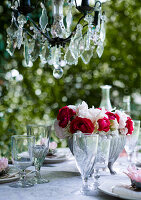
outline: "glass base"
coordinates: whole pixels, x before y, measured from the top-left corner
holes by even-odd
[[[94,187],[88,186],[85,188],[82,187],[80,191],[80,194],[86,196],[95,196],[98,192],[98,190],[93,188]]]
[[[39,178],[33,177],[35,178],[30,179],[30,183],[31,182],[34,184],[41,184],[48,183],[50,181],[48,179],[44,178]]]
[[[27,188],[35,186],[34,185],[34,183],[30,181],[25,180],[27,181],[21,181],[15,182],[9,185],[10,187],[17,188]]]

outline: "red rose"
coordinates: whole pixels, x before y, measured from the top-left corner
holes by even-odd
[[[131,135],[134,129],[133,128],[133,122],[131,118],[129,117],[128,116],[126,123],[126,128],[128,129],[128,133],[126,133]]]
[[[92,133],[94,130],[94,126],[90,119],[78,117],[77,117],[71,121],[70,127],[70,131],[72,134],[78,131],[78,130],[84,133]]]
[[[68,123],[76,113],[75,111],[71,109],[67,106],[64,107],[59,110],[59,112],[57,118],[58,121],[59,119],[59,125],[60,127],[65,128],[68,124]]]
[[[106,112],[105,114],[107,115],[109,120],[115,120],[116,119],[116,115],[114,113],[110,112]]]
[[[103,119],[99,119],[98,122],[99,126],[98,131],[103,131],[108,132],[110,129],[110,123],[109,118],[108,120],[105,116]]]

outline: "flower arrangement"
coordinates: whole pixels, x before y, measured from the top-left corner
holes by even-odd
[[[4,174],[6,171],[8,167],[8,159],[4,157],[0,158],[0,175]]]
[[[66,106],[60,109],[57,118],[57,120],[55,120],[54,127],[55,127],[56,135],[61,139],[63,139],[67,137],[71,137],[75,132],[80,131],[83,133],[87,133],[92,134],[96,133],[108,135],[114,135],[121,134],[123,135],[132,134],[133,130],[133,122],[129,115],[128,115],[121,111],[117,110],[113,111],[115,112],[108,111],[104,108],[93,108],[95,107],[90,108],[89,109],[87,103],[83,101],[82,103],[77,106]]]

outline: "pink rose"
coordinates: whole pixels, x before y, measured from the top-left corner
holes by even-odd
[[[55,142],[50,142],[49,145],[49,149],[53,150],[57,148],[57,143]]]
[[[66,107],[61,108],[59,111],[57,118],[58,121],[59,119],[59,126],[63,128],[65,128],[68,124],[68,122],[72,120],[74,115],[76,115],[76,112],[68,107],[69,106],[64,106]]]
[[[71,121],[70,127],[70,131],[72,134],[78,131],[80,131],[84,133],[92,133],[94,130],[94,126],[90,119],[78,117],[77,117]]]
[[[108,132],[110,129],[110,123],[109,118],[108,120],[105,116],[103,119],[99,119],[98,121],[98,125],[99,125],[98,131],[103,131]]]
[[[141,184],[141,169],[137,169],[135,166],[131,166],[126,169],[129,171],[124,173],[132,180],[137,181],[135,182],[140,182]]]
[[[40,143],[40,145],[46,145],[48,143],[48,139],[46,138],[41,138]]]
[[[125,128],[128,115],[121,111],[117,110],[116,110],[115,114],[118,122],[119,124],[119,129],[124,129]]]
[[[59,121],[57,120],[56,119],[54,123],[54,127],[56,134],[56,136],[61,139],[63,139],[69,136],[69,134],[67,130],[65,129],[67,128],[61,128],[59,125]]]
[[[133,128],[133,122],[131,118],[129,117],[128,116],[126,123],[126,128],[128,129],[128,133],[126,133],[131,135],[134,129]]]
[[[116,115],[114,113],[110,112],[106,112],[105,114],[107,115],[109,120],[115,120],[116,119]]]
[[[3,156],[0,160],[0,172],[4,170],[8,167],[8,159],[4,157]]]

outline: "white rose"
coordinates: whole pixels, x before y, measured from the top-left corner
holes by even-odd
[[[68,107],[73,110],[76,111],[76,106],[72,105],[69,105]]]
[[[84,118],[88,118],[88,113],[89,111],[87,103],[84,101],[83,100],[82,104],[79,104],[76,109],[76,112],[78,116]]]
[[[105,114],[105,110],[103,107],[102,110],[98,109],[96,109],[93,107],[89,109],[89,114],[90,118],[93,123],[99,120],[100,119],[104,118],[105,116],[107,119],[107,115]]]

